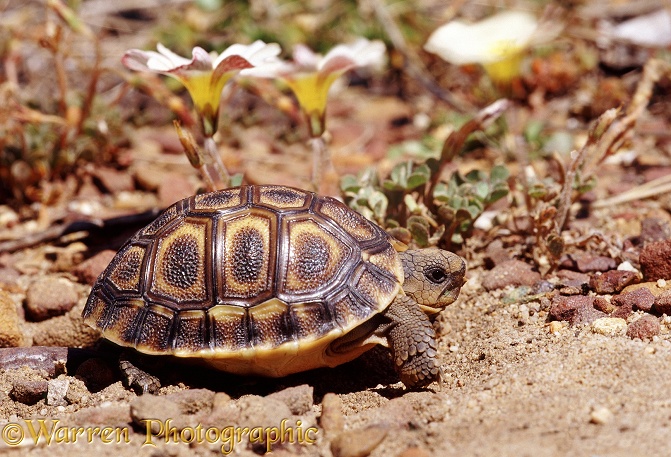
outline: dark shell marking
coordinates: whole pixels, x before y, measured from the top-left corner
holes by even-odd
[[[87,302],[83,315],[86,321],[102,330],[104,337],[149,353],[176,353],[180,355],[234,354],[243,351],[277,348],[284,344],[316,341],[338,328],[341,335],[387,307],[399,291],[403,273],[400,262],[384,231],[336,200],[291,188],[276,186],[244,186],[196,196],[178,202],[129,240],[98,279]]]

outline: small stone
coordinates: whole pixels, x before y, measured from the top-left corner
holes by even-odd
[[[313,400],[313,387],[306,384],[290,387],[271,394],[265,397],[281,401],[286,404],[294,415],[302,415],[312,410]]]
[[[584,273],[589,272],[596,272],[600,271],[603,272],[617,269],[617,264],[615,260],[609,257],[601,256],[597,256],[589,254],[585,254],[575,259],[575,263],[577,270]]]
[[[324,395],[322,402],[322,410],[319,422],[325,434],[333,436],[336,435],[344,430],[345,419],[342,410],[343,405],[342,401],[338,395],[333,393],[328,393]]]
[[[615,310],[610,314],[610,317],[628,319],[633,312],[633,305],[631,302],[627,302],[619,306],[617,306]]]
[[[34,324],[33,344],[41,346],[87,347],[93,346],[100,336],[99,330],[93,328],[88,325],[78,316],[74,317],[69,315],[59,316]]]
[[[185,176],[179,173],[169,173],[164,178],[158,188],[158,192],[159,204],[163,207],[167,207],[179,200],[193,195],[194,191],[194,187]]]
[[[489,291],[503,288],[509,285],[516,286],[531,286],[541,279],[540,273],[533,271],[532,266],[519,260],[509,260],[498,265],[483,274],[482,286]]]
[[[658,319],[650,314],[646,314],[636,321],[629,324],[626,334],[631,338],[648,339],[652,339],[652,337],[660,333],[660,324]]]
[[[239,424],[242,426],[256,427],[257,426],[279,426],[282,420],[291,418],[291,412],[286,404],[278,400],[266,398],[255,395],[246,395],[236,400],[235,405],[240,413]]]
[[[94,172],[94,176],[102,186],[105,189],[110,193],[114,194],[125,191],[131,191],[135,189],[133,179],[130,173],[126,171],[121,171],[107,167],[99,167]]]
[[[180,408],[177,404],[162,396],[148,394],[144,394],[136,398],[131,402],[130,409],[130,414],[134,423],[146,430],[149,428],[152,434],[159,436],[163,424],[170,418],[173,422],[181,413]]]
[[[671,239],[660,241],[652,242],[645,245],[640,253],[639,260],[644,277],[646,281],[656,281],[659,279],[671,279]]]
[[[625,335],[627,328],[627,324],[625,319],[619,318],[608,317],[604,317],[595,320],[591,325],[592,331],[595,333],[608,336],[612,336]]]
[[[377,425],[373,425],[362,429],[350,430],[340,433],[336,438],[332,440],[330,445],[331,451],[334,457],[366,457],[379,445],[386,436],[388,432],[388,428]]]
[[[104,270],[115,256],[116,252],[112,250],[104,250],[78,265],[74,268],[73,272],[80,282],[84,284],[93,285],[98,277]]]
[[[82,380],[75,378],[70,380],[69,386],[65,398],[68,404],[75,404],[80,405],[84,404],[89,397],[89,392],[86,387],[86,386]]]
[[[23,335],[19,326],[19,315],[17,311],[17,307],[9,294],[0,289],[0,347],[18,347],[22,345],[24,340]]]
[[[564,286],[569,287],[574,287],[578,289],[581,289],[589,284],[590,277],[586,274],[571,270],[560,270],[556,272],[556,276],[560,279],[559,283]]]
[[[177,404],[180,409],[181,414],[192,415],[203,411],[208,412],[212,411],[215,394],[214,392],[207,389],[190,389],[176,392],[165,396],[165,398]]]
[[[641,231],[640,240],[644,245],[651,242],[662,241],[671,238],[671,227],[668,222],[660,218],[652,217],[647,217],[641,223]]]
[[[653,305],[653,309],[654,313],[659,315],[666,314],[667,316],[671,316],[671,290],[662,293],[656,297]]]
[[[100,425],[108,427],[127,427],[132,420],[130,414],[130,409],[128,403],[106,402],[101,405],[83,408],[75,412],[72,416],[72,422],[83,427],[87,425],[92,426]]]
[[[593,409],[590,415],[590,422],[597,425],[603,425],[609,423],[613,418],[613,414],[608,408],[604,407],[597,407]]]
[[[614,296],[611,301],[615,305],[621,307],[626,306],[634,310],[641,310],[646,312],[650,311],[655,301],[654,295],[646,288],[642,288],[629,292]]]
[[[401,452],[397,457],[431,457],[431,453],[427,449],[420,447],[411,447]]]
[[[54,377],[64,373],[68,356],[68,347],[48,347],[34,346],[32,347],[10,348],[0,349],[0,371],[15,369],[26,366],[38,371],[43,370],[48,377]]]
[[[39,279],[31,284],[27,291],[26,300],[26,313],[29,318],[34,321],[41,321],[56,316],[62,315],[74,307],[78,300],[78,295],[72,283],[68,280],[64,278],[50,276]]]
[[[598,275],[598,273],[591,277],[590,282],[590,287],[598,293],[601,294],[612,294],[620,291],[625,287],[637,281],[639,276],[635,273],[630,271],[612,270]]]
[[[48,383],[46,380],[36,381],[18,380],[13,382],[12,387],[9,393],[10,397],[16,401],[28,405],[33,405],[46,396],[48,388]]]
[[[559,295],[554,297],[549,313],[551,320],[559,320],[568,321],[571,325],[588,324],[601,317],[606,317],[605,313],[597,310],[593,307],[594,301],[594,297],[588,296],[561,296]]]
[[[598,310],[607,314],[608,314],[614,311],[616,307],[603,297],[600,297],[596,296],[593,304],[594,308]]]
[[[53,379],[48,381],[47,400],[47,405],[54,406],[67,406],[67,402],[66,397],[68,390],[70,381],[67,379]]]

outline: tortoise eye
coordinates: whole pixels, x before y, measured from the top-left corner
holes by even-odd
[[[432,268],[425,271],[425,275],[427,279],[434,283],[439,284],[444,282],[447,278],[447,273],[441,268]]]

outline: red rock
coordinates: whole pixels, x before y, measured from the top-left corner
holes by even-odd
[[[641,288],[630,292],[623,293],[612,298],[612,303],[618,306],[627,306],[634,310],[641,310],[647,312],[651,309],[655,301],[654,295],[646,288]]]
[[[655,313],[660,315],[665,314],[668,316],[671,316],[671,289],[670,291],[666,291],[657,296],[654,301],[653,310]]]
[[[98,277],[104,270],[114,257],[116,252],[112,250],[104,250],[83,262],[74,268],[73,272],[80,282],[86,284],[93,285]]]
[[[610,315],[610,317],[626,319],[633,313],[633,304],[630,302],[629,302],[617,307]]]
[[[625,287],[637,281],[638,279],[638,275],[631,271],[611,270],[601,274],[596,274],[590,278],[590,287],[598,293],[601,294],[612,294],[620,291]]]
[[[654,336],[660,334],[660,324],[658,319],[650,314],[646,314],[636,321],[628,325],[626,334],[631,338],[650,339]]]
[[[72,283],[68,280],[64,278],[48,276],[39,279],[31,284],[27,291],[26,300],[26,313],[27,317],[34,321],[41,321],[56,316],[62,315],[74,307],[77,302],[79,297]]]
[[[602,272],[617,269],[617,264],[615,260],[609,257],[601,256],[597,256],[589,254],[586,254],[579,257],[575,258],[575,262],[577,270],[584,273],[587,272],[595,272],[600,271]]]
[[[532,269],[532,266],[519,260],[509,260],[498,265],[489,271],[485,272],[483,276],[482,284],[485,289],[489,291],[503,288],[509,285],[516,286],[526,285],[530,286],[540,280],[540,274]]]
[[[599,318],[607,316],[606,314],[594,308],[595,297],[589,296],[565,296],[557,295],[554,298],[549,311],[550,318],[553,320],[561,320],[568,321],[571,325],[588,324]]]
[[[659,279],[667,279],[671,280],[671,239],[654,242],[646,244],[640,253],[639,260],[644,277],[646,281],[656,281]]]
[[[573,287],[580,289],[584,286],[588,285],[590,281],[590,276],[584,273],[582,273],[571,270],[562,269],[557,271],[556,275],[560,280],[560,284],[564,286]]]
[[[615,305],[609,302],[605,299],[602,297],[595,297],[594,303],[593,304],[594,308],[607,314],[611,313],[616,309]]]
[[[65,368],[68,355],[68,347],[52,347],[32,346],[34,347],[10,348],[0,349],[0,371],[28,367],[37,370],[44,370],[48,377],[55,377],[65,372]]]
[[[167,207],[179,200],[193,195],[194,191],[194,187],[185,176],[179,173],[170,173],[165,176],[158,188],[158,196],[161,207]]]
[[[131,174],[127,171],[120,171],[112,168],[102,167],[94,170],[94,175],[103,187],[105,189],[110,193],[115,194],[124,191],[130,191],[134,190],[134,183]]]
[[[671,238],[671,227],[668,222],[660,218],[648,217],[641,222],[641,231],[640,240],[644,245],[651,242],[662,241]]]
[[[16,401],[28,405],[32,405],[36,403],[40,400],[46,397],[48,386],[48,382],[45,380],[34,381],[22,380],[17,380],[13,382],[12,387],[9,393],[10,397]]]

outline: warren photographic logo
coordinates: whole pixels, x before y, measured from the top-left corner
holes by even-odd
[[[246,427],[227,425],[222,427],[197,425],[178,428],[173,425],[173,420],[146,419],[141,421],[147,430],[144,435],[134,434],[130,427],[80,426],[64,426],[59,419],[26,419],[22,421],[6,423],[2,428],[2,442],[11,447],[44,444],[49,445],[64,445],[76,443],[89,443],[98,442],[114,445],[128,444],[143,437],[142,446],[156,446],[160,443],[182,443],[186,444],[197,443],[218,444],[223,455],[231,454],[238,445],[246,443],[265,446],[267,452],[272,452],[274,446],[282,444],[313,444],[317,441],[318,428],[313,426],[305,427],[300,419],[292,426],[287,419],[282,419],[279,426],[266,426]]]

